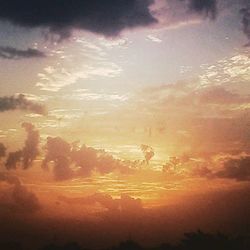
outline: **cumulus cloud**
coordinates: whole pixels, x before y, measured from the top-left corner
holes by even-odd
[[[42,169],[49,170],[49,162],[54,162],[53,170],[54,176],[56,180],[65,180],[73,178],[78,176],[85,177],[89,176],[95,172],[103,175],[114,171],[118,171],[121,173],[130,173],[134,164],[133,162],[124,161],[119,159],[116,159],[111,155],[104,150],[97,149],[83,145],[79,148],[72,143],[72,144],[59,137],[48,137],[47,142],[45,147],[46,151],[45,157],[42,163]]]
[[[37,197],[34,193],[30,191],[24,186],[22,184],[18,178],[18,177],[11,175],[10,174],[1,172],[3,173],[0,173],[0,182],[5,182],[12,186],[11,188],[1,192],[0,197],[0,210],[3,210],[11,212],[33,213],[40,209],[40,205],[39,201]]]
[[[145,159],[146,164],[149,164],[149,162],[152,158],[154,155],[154,151],[152,147],[144,144],[143,143],[140,147]]]
[[[13,110],[23,110],[38,114],[45,115],[46,113],[46,109],[44,105],[36,103],[32,101],[27,99],[24,94],[18,94],[20,95],[8,96],[0,97],[0,112],[8,111]]]
[[[89,1],[75,0],[74,2],[66,0],[57,1],[25,1],[11,0],[1,4],[0,16],[0,20],[5,20],[18,25],[31,28],[44,27],[49,29],[49,31],[58,34],[62,38],[67,38],[71,33],[72,29],[81,29],[110,36],[118,35],[123,29],[149,25],[156,22],[156,20],[151,14],[148,7],[155,1],[151,0],[110,0],[103,2],[96,0]]]
[[[38,150],[39,145],[40,137],[39,133],[31,123],[26,122],[22,124],[22,126],[25,130],[27,134],[27,139],[26,139],[24,147],[20,150],[14,152],[10,152],[8,155],[5,165],[8,170],[12,169],[16,169],[18,164],[22,165],[23,169],[26,169],[31,166],[36,157],[39,155],[39,148]]]
[[[16,60],[20,59],[37,58],[41,58],[45,57],[45,53],[36,49],[29,48],[25,50],[19,49],[13,47],[5,46],[7,47],[0,46],[0,58],[7,59],[12,59]]]
[[[71,153],[71,157],[78,167],[80,167],[79,171],[79,175],[80,174],[84,176],[89,176],[93,170],[97,165],[98,159],[97,153],[98,151],[93,148],[83,145],[80,149],[73,149]]]
[[[56,180],[64,180],[72,178],[73,174],[73,172],[70,167],[70,161],[71,145],[60,137],[53,137],[55,138],[49,137],[48,136],[47,141],[45,148],[46,150],[46,154],[44,159],[42,163],[42,168],[46,170],[48,170],[48,163],[51,161],[55,162],[54,163],[53,173]]]

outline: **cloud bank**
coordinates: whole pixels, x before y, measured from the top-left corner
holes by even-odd
[[[156,22],[156,19],[151,14],[148,7],[155,1],[151,0],[108,0],[104,2],[97,0],[85,1],[87,0],[76,0],[72,2],[68,0],[42,1],[37,1],[25,0],[27,1],[10,0],[1,4],[0,16],[0,20],[9,21],[20,26],[32,28],[44,27],[49,29],[49,31],[57,34],[62,38],[66,38],[70,36],[72,29],[81,29],[96,33],[102,34],[106,36],[113,36],[117,35],[124,29],[142,26],[147,26]]]

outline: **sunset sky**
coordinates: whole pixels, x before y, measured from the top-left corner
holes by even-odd
[[[1,239],[23,241],[27,248],[41,245],[45,241],[58,241],[77,240],[87,247],[101,247],[114,244],[131,236],[146,245],[158,244],[166,239],[177,240],[184,232],[201,229],[213,232],[238,233],[250,232],[250,62],[249,58],[250,38],[250,6],[248,0],[102,0],[38,0],[9,0],[1,2],[0,13],[0,220],[4,226],[0,228]]]

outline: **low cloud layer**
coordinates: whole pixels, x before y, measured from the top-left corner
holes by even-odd
[[[58,200],[71,204],[92,205],[93,205],[97,203],[110,212],[135,213],[141,212],[143,208],[142,203],[140,199],[136,199],[125,194],[122,194],[120,198],[115,199],[110,195],[102,193],[96,193],[94,194],[86,197],[78,198],[69,198],[64,196],[60,196]]]
[[[16,96],[8,96],[0,97],[0,112],[2,112],[14,110],[19,110],[30,111],[28,112],[44,115],[46,115],[47,112],[45,106],[41,104],[39,104],[27,99],[24,94],[20,94]]]
[[[16,60],[20,59],[37,58],[41,58],[45,57],[45,54],[43,52],[36,49],[29,48],[25,50],[19,49],[12,47],[7,46],[7,47],[0,46],[0,58],[7,59],[12,59]]]
[[[18,177],[5,173],[1,172],[3,173],[0,173],[0,183],[5,182],[9,184],[10,188],[6,190],[1,192],[0,197],[0,211],[3,211],[13,213],[31,213],[35,212],[40,209],[40,204],[38,199],[34,193],[30,191],[24,186],[22,184],[18,178]]]

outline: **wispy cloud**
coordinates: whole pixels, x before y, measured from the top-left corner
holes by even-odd
[[[162,41],[162,40],[154,35],[148,35],[147,38],[149,40],[156,43],[161,43]]]
[[[201,65],[201,68],[204,69],[204,73],[200,75],[200,80],[201,86],[222,85],[232,82],[246,81],[246,82],[250,80],[250,63],[249,56],[247,50],[246,51],[235,55],[229,58],[225,58],[218,61],[216,64],[212,65]]]
[[[102,101],[109,101],[113,102],[114,101],[118,101],[123,102],[128,100],[129,99],[129,95],[127,94],[111,93],[106,93],[98,91],[99,92],[94,92],[87,89],[80,89],[76,90],[71,94],[67,96],[68,95],[64,96],[71,99],[80,100],[93,101],[97,100]]]
[[[57,91],[66,86],[71,85],[75,83],[80,79],[85,79],[108,78],[117,77],[122,72],[122,68],[120,66],[109,60],[103,48],[95,44],[84,39],[75,38],[74,42],[73,42],[67,46],[66,45],[59,49],[51,52],[51,57],[58,62],[47,65],[42,72],[38,73],[39,80],[36,85],[42,90],[51,91]]]

